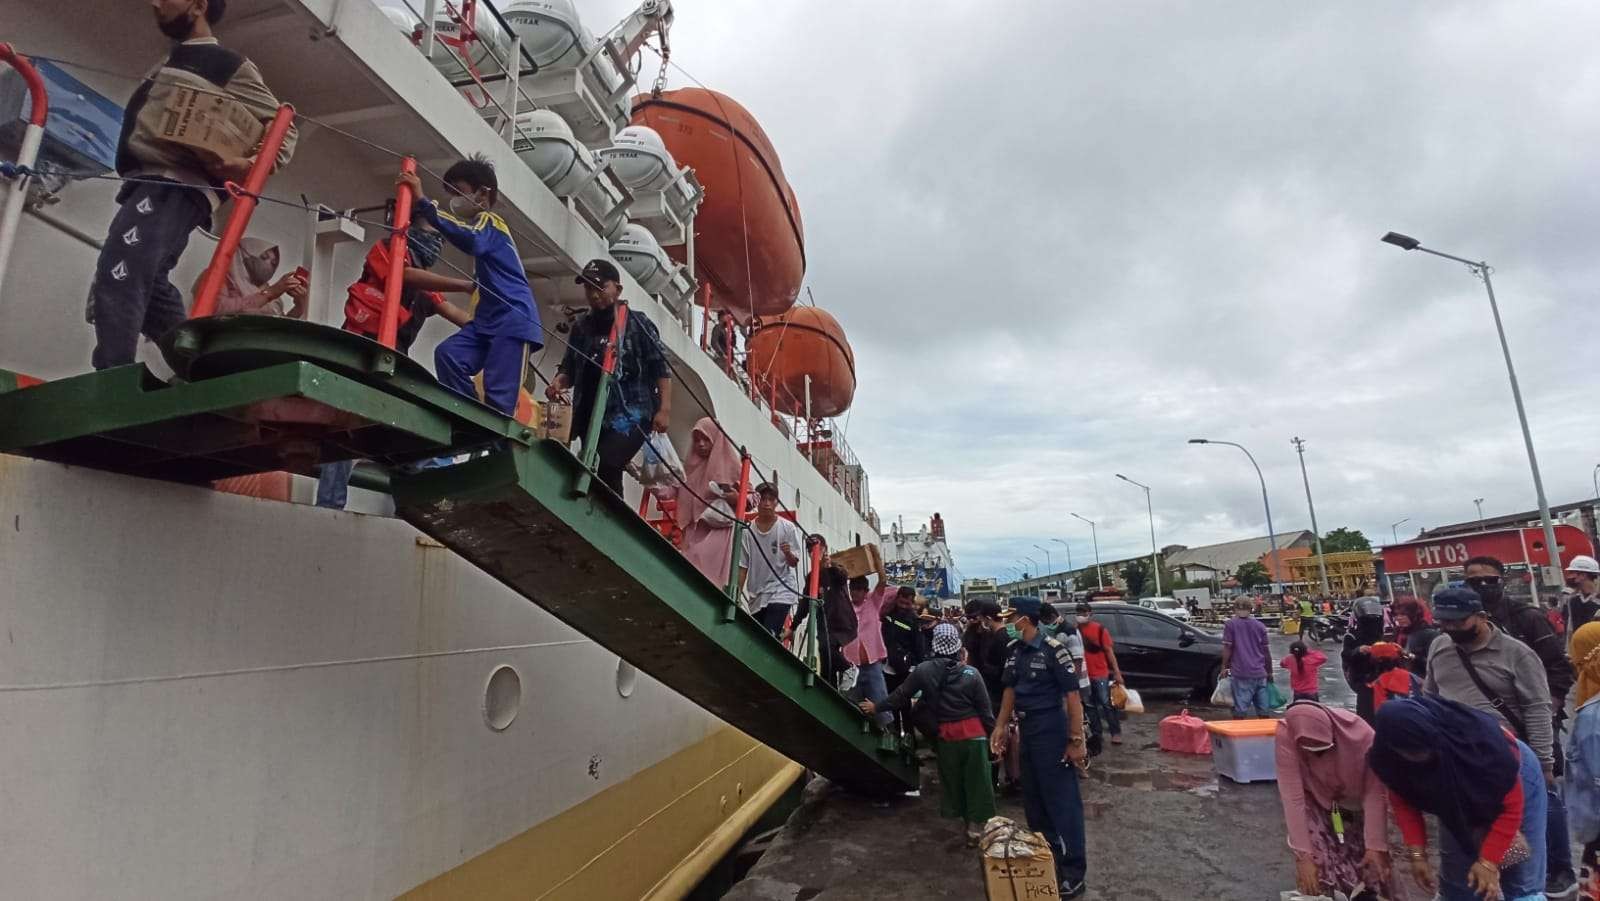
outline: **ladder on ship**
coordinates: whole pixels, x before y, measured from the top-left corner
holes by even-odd
[[[140,363],[43,383],[0,370],[0,451],[138,476],[198,484],[233,476],[280,470],[313,475],[317,464],[361,457],[392,469],[390,488],[399,516],[592,640],[717,716],[803,765],[858,792],[883,795],[917,787],[916,764],[909,748],[869,719],[737,605],[558,441],[537,438],[525,425],[440,386],[422,365],[375,342],[334,328],[277,317],[192,318],[160,343],[179,378],[164,383]],[[456,465],[410,472],[407,463],[473,453]]]

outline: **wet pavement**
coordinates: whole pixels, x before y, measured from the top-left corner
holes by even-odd
[[[1161,752],[1157,744],[1158,720],[1186,707],[1204,719],[1227,718],[1227,709],[1190,705],[1181,694],[1143,694],[1147,713],[1127,718],[1122,745],[1108,745],[1093,761],[1083,787],[1089,861],[1088,898],[1103,901],[1169,901],[1173,899],[1222,899],[1226,901],[1274,901],[1295,883],[1292,862],[1284,842],[1282,816],[1275,783],[1237,784],[1212,772],[1210,758]],[[733,901],[972,899],[985,897],[979,854],[965,846],[960,825],[938,817],[938,788],[932,766],[925,767],[921,796],[877,804],[834,789],[823,780],[812,782],[805,802],[751,873],[725,897]],[[1322,646],[1331,659],[1321,672],[1324,701],[1353,708],[1353,698],[1339,671],[1335,644]],[[1024,822],[1020,797],[1001,797],[1001,814]],[[1281,659],[1293,638],[1273,634],[1274,653]],[[1287,694],[1287,674],[1280,671],[1276,679]]]

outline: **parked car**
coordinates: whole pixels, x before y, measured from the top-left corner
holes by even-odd
[[[1094,619],[1110,631],[1119,665],[1128,685],[1136,689],[1157,688],[1189,688],[1199,697],[1210,697],[1220,673],[1222,645],[1221,635],[1202,631],[1161,612],[1130,603],[1094,603]]]
[[[1184,623],[1190,622],[1191,616],[1188,610],[1183,603],[1173,598],[1165,597],[1144,597],[1134,602],[1138,606],[1165,614]]]

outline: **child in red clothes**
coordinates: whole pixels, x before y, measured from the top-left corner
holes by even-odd
[[[1293,700],[1319,701],[1318,674],[1321,666],[1326,663],[1328,658],[1320,650],[1310,649],[1301,641],[1296,641],[1290,647],[1290,653],[1280,661],[1280,666],[1290,672],[1290,685],[1293,695]]]

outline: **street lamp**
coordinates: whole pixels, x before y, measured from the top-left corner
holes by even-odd
[[[1314,535],[1321,583],[1324,596],[1332,595],[1328,576],[1320,531],[1317,523],[1305,462],[1304,451],[1305,441],[1297,436],[1291,439],[1298,453]]]
[[[1096,524],[1095,522],[1075,513],[1070,513],[1071,516],[1087,523],[1091,526],[1091,531],[1095,556],[1096,565],[1097,585],[1099,589],[1104,590],[1103,576],[1098,548]],[[1600,497],[1600,491],[1597,491],[1597,497]]]
[[[1060,544],[1066,549],[1067,561],[1068,565],[1067,570],[1069,572],[1073,570],[1072,560],[1070,550],[1070,545],[1064,540],[1057,538],[1052,538],[1051,540],[1056,543]]]
[[[1261,486],[1273,563],[1273,572],[1275,593],[1282,594],[1281,576],[1282,570],[1282,563],[1276,542],[1264,477],[1258,465],[1251,454],[1243,445],[1228,441],[1218,441],[1202,438],[1191,438],[1188,443],[1195,445],[1211,444],[1232,446],[1242,451],[1255,469]]]
[[[1046,571],[1045,575],[1049,575],[1053,574],[1053,566],[1048,549],[1038,544],[1032,545],[1037,549],[1041,550],[1046,555]]]
[[[1486,531],[1482,509],[1482,504],[1485,499],[1483,498],[1477,498],[1473,500],[1477,509],[1478,519],[1480,527],[1480,532]]]
[[[1033,568],[1033,573],[1035,578],[1039,577],[1041,573],[1037,561],[1028,556],[1024,555],[1024,559],[1028,560]]]
[[[1151,502],[1151,491],[1150,487],[1129,478],[1118,472],[1115,477],[1144,490],[1147,498],[1147,507],[1152,545],[1152,563],[1155,575],[1156,589],[1156,596],[1162,595],[1160,567],[1154,529],[1153,512],[1153,506]]]
[[[1423,247],[1418,239],[1389,231],[1381,240],[1408,251],[1417,250],[1464,264],[1476,276],[1483,279],[1497,331],[1524,440],[1542,523],[1551,571],[1560,574],[1559,549],[1520,390],[1491,282],[1491,267],[1484,261],[1474,261]]]
[[[1409,517],[1403,519],[1391,524],[1393,543],[1397,545],[1400,543],[1398,539],[1397,530],[1397,526],[1405,523],[1409,521]]]

